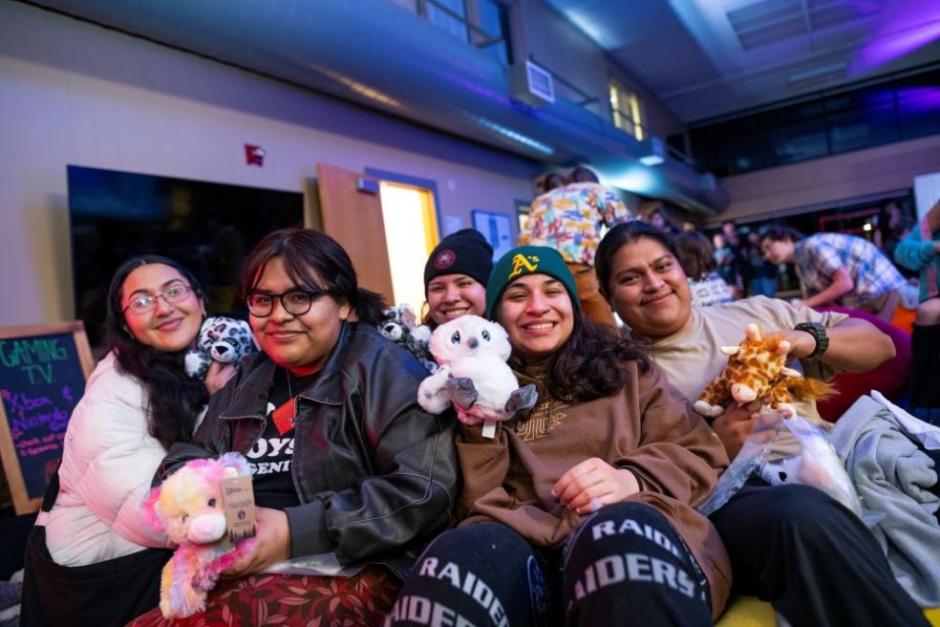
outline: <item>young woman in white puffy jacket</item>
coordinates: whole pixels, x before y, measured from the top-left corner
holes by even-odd
[[[69,420],[58,478],[59,490],[50,512],[41,512],[27,550],[23,624],[56,624],[63,617],[76,624],[121,624],[157,603],[160,567],[169,555],[165,537],[140,520],[137,510],[150,490],[152,478],[172,442],[189,440],[210,393],[222,387],[235,370],[232,366],[213,363],[204,381],[187,377],[182,359],[197,337],[205,312],[204,294],[191,273],[171,259],[150,255],[129,259],[116,272],[109,289],[107,327],[110,349],[89,378],[84,394]],[[106,584],[113,579],[119,587]]]

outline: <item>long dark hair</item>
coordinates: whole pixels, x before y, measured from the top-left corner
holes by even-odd
[[[260,280],[262,270],[271,259],[279,256],[290,279],[298,285],[317,291],[324,290],[339,302],[345,300],[356,313],[357,320],[375,326],[382,318],[382,312],[385,306],[381,295],[358,286],[357,276],[351,260],[340,244],[324,233],[299,227],[289,227],[272,232],[263,238],[250,253],[245,263],[242,275],[242,295],[246,298]]]
[[[595,268],[600,290],[603,296],[609,300],[611,294],[610,285],[614,256],[624,245],[635,243],[644,238],[650,239],[659,243],[678,260],[680,259],[673,237],[670,233],[642,221],[636,220],[619,224],[610,230],[603,238],[598,246],[595,256]]]
[[[106,327],[108,349],[114,352],[119,371],[137,378],[145,389],[150,434],[166,448],[178,441],[187,441],[191,439],[196,417],[209,397],[203,381],[188,377],[184,369],[185,350],[172,354],[140,343],[131,333],[126,325],[122,304],[124,282],[132,271],[144,265],[162,264],[176,269],[188,283],[200,301],[204,302],[204,295],[194,276],[185,268],[171,259],[156,255],[142,255],[127,260],[116,271],[112,279],[108,295]]]
[[[633,339],[621,334],[610,325],[594,323],[585,318],[578,307],[572,307],[574,322],[572,333],[565,343],[548,359],[542,384],[554,398],[568,403],[585,402],[613,394],[629,382],[628,362],[636,361],[640,372],[646,372],[650,365],[648,356]],[[526,372],[526,363],[514,352],[510,359],[510,365],[517,371]]]

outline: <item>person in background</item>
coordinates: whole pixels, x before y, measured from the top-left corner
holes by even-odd
[[[834,370],[867,371],[893,356],[893,343],[868,322],[834,313],[822,313],[761,296],[705,308],[692,308],[689,286],[669,234],[641,223],[630,223],[613,228],[602,241],[597,253],[597,270],[603,291],[636,339],[643,341],[665,378],[691,401],[726,367],[719,348],[741,342],[746,324],[757,323],[765,334],[779,332],[791,343],[790,358],[799,359],[806,376],[828,377]],[[757,473],[710,517],[726,545],[733,567],[735,591],[772,602],[777,612],[793,625],[925,625],[923,614],[895,580],[880,546],[866,526],[846,508],[816,488],[795,484],[771,486]],[[711,424],[733,461],[755,426],[769,415],[757,416],[762,400],[745,405],[732,405]],[[791,455],[790,442],[780,436],[773,442],[773,458]],[[813,403],[796,404],[799,414],[821,425]]]
[[[252,467],[257,527],[255,551],[223,573],[224,581],[210,593],[205,611],[176,624],[255,623],[260,615],[280,617],[281,624],[306,624],[328,618],[348,624],[377,624],[394,599],[401,579],[426,541],[448,521],[456,495],[457,471],[453,442],[454,414],[429,415],[417,404],[417,388],[428,372],[408,353],[381,336],[376,329],[379,296],[359,287],[352,263],[340,244],[325,234],[297,227],[271,232],[250,252],[241,277],[251,326],[262,352],[248,357],[238,375],[211,399],[206,416],[192,442],[172,446],[159,473],[163,478],[191,459],[214,457],[231,450],[245,455]],[[341,575],[261,575],[270,567],[290,558],[331,554],[341,569]],[[156,610],[136,620],[137,625],[163,624],[162,616]]]
[[[715,270],[714,250],[707,237],[696,231],[686,231],[674,237],[680,263],[689,281],[693,306],[708,306],[732,301],[732,292],[729,286]]]
[[[210,393],[220,389],[234,373],[234,367],[213,362],[204,381],[189,378],[184,369],[184,355],[197,338],[205,312],[205,295],[192,274],[173,260],[148,254],[125,261],[114,274],[107,297],[108,352],[89,377],[84,394],[73,411],[66,430],[62,462],[47,494],[47,500],[28,543],[21,619],[23,625],[81,624],[122,625],[133,617],[157,605],[161,567],[169,557],[166,536],[154,530],[138,516],[138,508],[149,493],[153,476],[171,444],[190,440],[198,415],[204,408]]]
[[[859,237],[835,233],[821,233],[807,237],[795,229],[778,225],[765,228],[760,237],[761,249],[766,259],[774,264],[794,263],[806,298],[801,303],[808,307],[836,304],[869,312],[887,320],[892,318],[899,296],[899,291],[906,281],[892,264],[873,244]]]
[[[534,196],[537,197],[550,191],[557,188],[563,187],[568,184],[567,176],[559,172],[548,172],[536,178],[533,186],[534,190]]]
[[[752,229],[747,231],[747,245],[744,250],[744,257],[746,261],[746,283],[748,296],[765,296],[772,298],[776,295],[777,287],[777,275],[778,267],[764,258],[760,245],[760,234]]]
[[[713,234],[712,238],[716,267],[716,271],[729,287],[732,291],[733,298],[740,295],[737,286],[736,262],[734,252],[727,244],[724,234],[719,232]],[[668,231],[673,237],[675,233]]]
[[[940,200],[931,208],[917,226],[908,233],[896,247],[894,257],[898,263],[919,273],[919,301],[912,336],[911,405],[916,416],[935,425],[940,425],[940,388],[937,384],[937,374],[940,369]]]
[[[877,228],[874,229],[873,242],[889,259],[895,259],[895,251],[899,243],[911,230],[914,226],[913,221],[905,216],[900,206],[894,200],[886,205],[884,212],[878,216]],[[899,270],[910,270],[902,266]]]
[[[662,229],[675,235],[680,231],[673,223],[671,219],[666,214],[664,210],[656,208],[646,217],[646,222],[658,228]]]
[[[569,184],[542,194],[534,199],[526,230],[519,234],[519,244],[547,246],[560,252],[577,282],[579,300],[586,317],[591,321],[614,325],[614,318],[606,302],[600,294],[593,266],[594,253],[605,229],[630,218],[631,215],[623,203],[611,189],[600,184],[595,173],[586,167],[579,166],[569,174]]]
[[[420,615],[441,616],[441,624],[510,625],[710,625],[723,608],[730,584],[728,558],[710,522],[693,509],[709,492],[727,461],[723,449],[704,422],[664,380],[639,349],[610,326],[590,323],[580,311],[574,279],[558,252],[544,247],[522,246],[508,252],[495,266],[487,287],[488,316],[506,327],[512,349],[510,361],[522,384],[535,383],[540,401],[530,414],[499,424],[495,439],[482,437],[482,425],[462,413],[457,445],[464,482],[460,526],[436,539],[421,557],[388,617],[388,625],[426,624]]]
[[[432,329],[455,318],[469,314],[481,316],[485,314],[485,287],[492,269],[493,248],[477,230],[467,228],[457,231],[443,238],[429,256],[424,269],[424,281],[428,310],[425,321]]]

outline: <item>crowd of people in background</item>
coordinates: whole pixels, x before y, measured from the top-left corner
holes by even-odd
[[[174,547],[139,518],[138,507],[151,488],[188,462],[237,451],[252,460],[258,538],[249,553],[227,567],[201,612],[177,624],[322,624],[710,625],[738,593],[770,601],[782,622],[794,625],[925,625],[922,608],[940,604],[937,507],[917,504],[913,514],[893,501],[886,528],[880,531],[797,470],[788,482],[783,464],[800,453],[796,437],[780,425],[797,413],[820,433],[837,432],[814,398],[781,407],[756,394],[707,414],[692,403],[728,362],[721,353],[742,340],[750,323],[776,342],[773,350],[809,378],[855,377],[855,397],[873,402],[881,419],[894,408],[865,396],[874,388],[937,424],[940,344],[940,202],[915,226],[891,212],[884,237],[875,241],[843,233],[805,234],[781,224],[757,229],[727,221],[714,234],[680,227],[665,207],[639,213],[586,167],[541,176],[519,245],[495,260],[490,242],[470,228],[443,237],[426,260],[422,320],[432,331],[471,314],[497,322],[505,329],[508,362],[519,383],[537,390],[537,404],[502,421],[492,436],[472,413],[474,382],[461,380],[453,408],[434,416],[419,403],[418,391],[432,357],[425,346],[393,342],[382,335],[382,298],[359,285],[354,265],[340,243],[317,231],[295,227],[269,233],[250,253],[240,278],[250,325],[260,350],[236,367],[213,365],[204,381],[185,376],[182,359],[206,314],[206,297],[191,273],[172,260],[154,256],[132,258],[115,273],[107,302],[110,343],[69,423],[64,456],[27,547],[22,624],[171,624],[157,606],[160,569]],[[919,298],[911,336],[891,323],[906,282],[893,260],[919,275]],[[445,328],[448,342],[475,348],[494,340],[484,326],[478,336]],[[767,434],[764,464],[742,468],[749,446]],[[710,496],[729,477],[736,481],[723,501],[706,509]],[[778,289],[789,265],[799,279],[800,291]]]

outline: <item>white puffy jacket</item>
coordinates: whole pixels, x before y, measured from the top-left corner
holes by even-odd
[[[145,392],[138,379],[118,372],[114,353],[109,353],[97,366],[89,379],[83,396],[72,413],[65,436],[63,460],[59,471],[60,491],[53,509],[39,520],[39,524],[45,524],[48,549],[53,559],[61,565],[72,566],[88,565],[137,552],[147,547],[167,547],[167,539],[139,517],[139,506],[150,491],[152,477],[167,451],[148,431]]]

